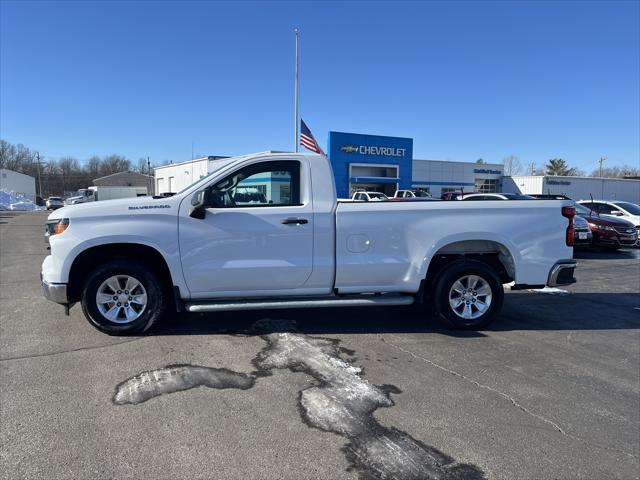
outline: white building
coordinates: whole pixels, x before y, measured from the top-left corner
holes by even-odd
[[[640,180],[608,178],[563,176],[514,176],[503,178],[503,192],[509,192],[527,194],[562,194],[576,200],[590,199],[591,195],[594,199],[626,201],[633,203],[640,203]]]
[[[24,196],[30,200],[35,202],[36,193],[35,178],[21,173],[5,169],[0,169],[0,190],[15,196]]]
[[[502,191],[501,182],[503,170],[503,164],[482,164],[476,163],[435,160],[426,160],[412,159],[412,188],[426,191],[436,198],[440,197],[443,193],[455,191],[490,193]]]
[[[215,164],[227,157],[213,156],[205,157],[173,164],[166,165],[154,168],[155,186],[155,190],[156,194],[171,193],[176,193],[202,178],[212,171]]]

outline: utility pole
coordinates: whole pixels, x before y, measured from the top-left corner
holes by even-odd
[[[39,187],[39,195],[42,199],[42,187],[41,182],[40,163],[40,156],[39,152],[36,152],[37,162],[38,183]]]
[[[535,174],[535,162],[531,162],[530,167],[530,172],[531,176],[534,176]]]
[[[294,100],[294,143],[295,147],[294,151],[297,153],[299,151],[298,132],[299,125],[298,118],[298,99],[299,95],[298,86],[298,81],[299,77],[298,72],[298,46],[299,32],[298,28],[294,28],[296,40],[295,45],[296,45],[295,52],[295,77]]]
[[[607,160],[607,158],[605,155],[604,157],[600,157],[599,161],[598,159],[599,165],[599,177],[602,178],[602,166],[603,162]]]
[[[148,171],[147,172],[149,184],[150,188],[149,193],[153,195],[155,193],[153,187],[152,183],[152,179],[150,165],[150,159],[148,155],[147,160],[147,167]]]

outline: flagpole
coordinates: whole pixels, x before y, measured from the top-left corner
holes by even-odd
[[[298,116],[298,59],[298,39],[299,33],[298,28],[295,28],[296,44],[295,70],[295,86],[294,113],[294,140],[295,150],[296,154],[299,150],[298,131],[299,127]]]

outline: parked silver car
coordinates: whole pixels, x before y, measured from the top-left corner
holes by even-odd
[[[65,206],[64,201],[61,197],[55,197],[53,196],[48,198],[46,202],[46,206],[47,210],[54,210]]]

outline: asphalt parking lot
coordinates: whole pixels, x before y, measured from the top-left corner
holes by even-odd
[[[262,479],[451,478],[551,479],[562,478],[639,478],[640,467],[640,251],[579,252],[578,284],[556,293],[508,292],[502,314],[486,332],[449,333],[412,308],[269,311],[210,315],[175,315],[148,336],[122,338],[108,337],[90,327],[78,306],[66,317],[62,308],[43,299],[39,282],[40,265],[46,253],[42,238],[45,213],[19,214],[0,212],[0,417],[2,478],[258,478]]]

